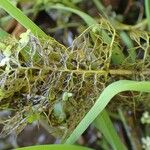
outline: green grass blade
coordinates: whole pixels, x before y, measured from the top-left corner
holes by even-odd
[[[133,48],[134,46],[130,38],[126,32],[122,31],[120,33],[121,40],[122,39],[128,48]]]
[[[100,13],[102,13],[102,15],[105,15],[103,16],[108,17],[106,13],[104,12],[106,11],[104,6],[102,4],[100,0],[93,0],[93,2],[97,8]]]
[[[122,40],[128,48],[129,49],[128,53],[129,51],[129,55],[131,59],[131,63],[132,61],[134,63],[136,59],[136,53],[133,42],[132,41],[126,32],[122,31],[120,32],[120,36]]]
[[[103,134],[105,138],[110,144],[114,150],[125,150],[127,149],[121,141],[112,123],[108,114],[106,110],[103,110],[95,120],[94,123],[95,127],[100,130]]]
[[[82,18],[86,23],[88,26],[93,26],[91,25],[97,24],[96,20],[92,18],[92,17],[85,13],[79,10],[73,8],[67,7],[63,5],[59,4],[55,5],[49,7],[52,9],[52,8],[55,9],[62,10],[71,12],[76,14]]]
[[[92,149],[84,147],[71,145],[56,145],[52,144],[54,145],[47,145],[33,146],[25,147],[21,148],[17,148],[14,150],[92,150]]]
[[[126,119],[124,115],[122,110],[119,108],[118,111],[120,117],[124,127],[126,133],[129,141],[131,145],[131,149],[135,150],[136,149],[135,140],[134,141],[131,134],[131,130],[130,125],[129,127],[126,121]]]
[[[106,87],[97,100],[94,105],[82,120],[78,125],[76,128],[65,142],[66,144],[70,144],[75,142],[80,136],[87,128],[96,118],[104,109],[112,98],[117,94],[124,91],[133,91],[146,92],[150,92],[150,82],[146,81],[140,81],[142,82],[135,81],[125,80],[122,80],[115,82]]]
[[[145,11],[148,22],[148,29],[150,32],[150,0],[145,0]]]
[[[0,0],[0,7],[1,7],[13,17],[21,24],[27,29],[30,29],[31,31],[35,36],[44,37],[46,38],[48,36],[35,24],[25,15],[24,15],[22,11],[21,11],[17,8],[8,0]]]

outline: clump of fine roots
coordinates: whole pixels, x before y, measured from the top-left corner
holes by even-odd
[[[125,50],[125,58],[121,64],[113,63],[112,59],[112,55],[117,55],[115,52],[116,47],[121,53],[124,53],[123,49],[123,45],[120,38],[114,29],[106,20],[102,19],[101,22],[94,27],[90,27],[75,39],[71,47],[67,48],[50,38],[46,39],[40,39],[34,36],[28,31],[22,34],[19,40],[12,37],[0,41],[0,110],[8,110],[12,113],[8,118],[2,119],[0,121],[4,126],[1,135],[7,135],[14,130],[18,134],[25,127],[27,123],[30,123],[36,120],[45,120],[54,136],[65,138],[76,126],[87,112],[92,106],[104,88],[112,82],[120,79],[141,80],[149,80],[150,68],[150,44],[149,33],[142,31],[131,32],[130,35],[135,47]],[[129,92],[127,93],[123,93],[118,96],[121,101],[116,101],[122,105],[130,105],[132,97],[142,100],[142,106],[148,106],[148,96],[141,93],[133,93]],[[111,103],[115,103],[115,99],[114,101]]]

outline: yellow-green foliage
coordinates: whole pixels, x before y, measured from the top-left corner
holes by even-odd
[[[8,38],[0,41],[0,100],[0,109],[8,109],[13,112],[11,118],[0,122],[6,124],[3,129],[2,135],[6,135],[15,130],[18,133],[24,128],[27,123],[46,117],[51,129],[51,133],[56,131],[59,132],[53,135],[57,136],[66,136],[72,131],[91,107],[103,89],[110,83],[116,80],[122,79],[143,80],[149,80],[150,71],[149,68],[149,33],[141,31],[131,31],[131,37],[135,46],[132,50],[136,51],[137,55],[135,62],[132,61],[129,53],[130,49],[127,50],[126,58],[121,65],[114,65],[111,60],[112,58],[113,49],[117,47],[120,51],[123,51],[123,47],[120,38],[113,27],[106,20],[102,19],[100,23],[94,27],[90,27],[75,39],[71,47],[67,48],[62,45],[51,38],[47,39],[35,37],[28,31],[22,34],[19,40],[12,38]],[[120,95],[121,97],[120,104],[123,99],[128,100],[132,95]],[[106,38],[103,33],[112,40],[107,43]],[[141,94],[136,94],[138,99]],[[130,105],[130,100],[128,102]]]

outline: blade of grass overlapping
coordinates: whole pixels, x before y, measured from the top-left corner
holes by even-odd
[[[136,59],[136,52],[132,41],[126,32],[122,31],[120,32],[120,36],[125,45],[127,46],[129,50],[128,51],[129,55],[131,59],[130,61],[134,63]]]
[[[67,145],[62,144],[64,145],[56,145],[52,144],[54,145],[46,145],[32,146],[27,147],[17,148],[14,150],[60,150],[58,149],[65,150],[71,150],[69,149],[74,150],[93,150],[91,148],[81,147],[81,146]]]
[[[30,29],[32,33],[36,36],[40,37],[44,37],[46,38],[47,36],[41,29],[30,20],[27,16],[22,13],[22,11],[21,11],[17,8],[8,0],[0,0],[0,7],[1,7],[13,17],[21,24],[27,29]]]
[[[58,5],[54,5],[47,8],[48,10],[49,8],[52,9],[52,8],[55,9],[62,10],[71,12],[78,15],[79,16],[85,21],[88,26],[93,26],[91,25],[97,24],[96,19],[95,21],[92,17],[85,13],[79,10],[73,8],[67,7],[61,4],[56,4]]]
[[[148,81],[135,81],[125,80],[121,80],[113,83],[106,87],[97,100],[94,105],[81,121],[76,128],[68,138],[65,142],[66,144],[70,144],[75,142],[80,136],[87,128],[96,118],[104,109],[113,97],[117,94],[124,91],[131,91],[146,92],[150,92],[150,82]],[[123,148],[120,148],[116,150],[119,150]]]
[[[114,150],[125,150],[126,148],[122,143],[112,123],[108,114],[106,110],[103,110],[95,120],[94,122],[93,122],[96,128],[100,130],[105,138],[110,144]]]
[[[131,145],[131,149],[135,150],[136,148],[135,142],[132,137],[131,132],[132,134],[130,126],[128,125],[125,117],[122,109],[120,108],[119,107],[118,111],[120,118],[122,122],[127,135],[129,141]]]
[[[145,0],[145,11],[148,22],[148,29],[150,32],[150,0]]]
[[[101,1],[97,0],[93,0],[93,2],[97,8],[100,13],[102,13],[102,16],[103,14],[106,18],[107,16],[105,12],[106,11],[104,6],[102,5]]]

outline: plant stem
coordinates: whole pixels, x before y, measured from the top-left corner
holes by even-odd
[[[124,127],[127,134],[129,140],[133,150],[134,146],[135,147],[132,141],[132,138],[130,128],[129,128],[125,118],[122,110],[119,108],[118,111],[119,114]]]
[[[101,75],[105,74],[109,74],[108,73],[112,75],[134,75],[132,74],[138,75],[142,74],[143,75],[150,75],[150,69],[144,70],[141,72],[140,71],[136,72],[135,70],[131,70],[119,69],[111,69],[107,71],[105,70],[85,70],[75,69],[77,70],[65,69],[66,68],[62,69],[58,69],[60,68],[55,69],[51,67],[47,66],[45,66],[47,67],[42,69],[46,70],[50,70],[56,72],[68,72],[72,73],[85,74],[103,74]],[[37,67],[30,67],[30,69],[34,69],[41,70],[41,68],[36,66]],[[21,69],[27,69],[27,67],[21,67]]]
[[[150,32],[150,0],[145,0],[145,11],[148,22],[148,29]]]

